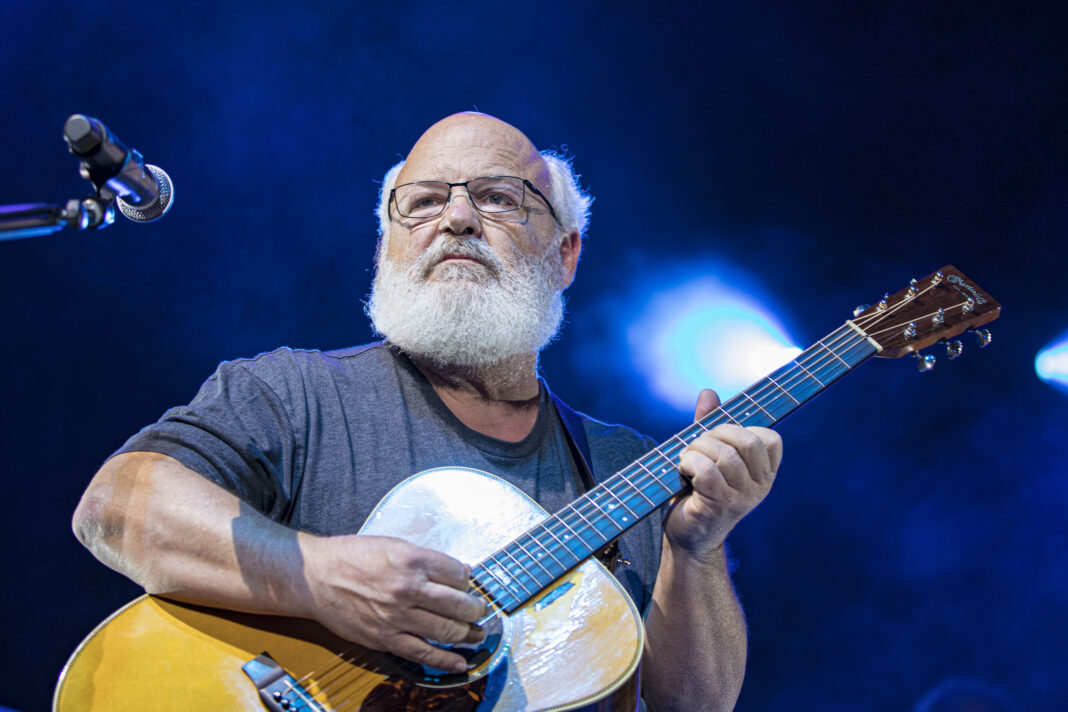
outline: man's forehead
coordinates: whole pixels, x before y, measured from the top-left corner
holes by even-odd
[[[542,184],[547,183],[547,170],[543,159],[528,138],[516,128],[496,118],[482,114],[458,114],[439,121],[424,133],[413,147],[398,178],[398,182],[417,180],[436,180],[461,181],[485,175],[505,174],[531,178]]]

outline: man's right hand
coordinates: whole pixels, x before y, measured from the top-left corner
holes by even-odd
[[[323,537],[300,534],[300,548],[305,558],[304,570],[311,597],[306,615],[317,620],[340,636],[371,649],[389,652],[409,660],[438,669],[459,672],[467,671],[466,661],[459,655],[428,644],[427,639],[445,643],[477,643],[485,636],[475,623],[486,614],[485,601],[468,593],[469,570],[464,564],[442,553],[417,546],[396,538],[358,535]]]
[[[290,529],[263,516],[230,493],[166,455],[132,451],[110,459],[94,477],[76,511],[73,526],[80,540],[102,561],[144,587],[146,592],[188,602],[249,612],[313,618],[352,642],[443,670],[466,671],[464,658],[429,645],[427,638],[445,643],[478,642],[484,635],[473,623],[485,615],[485,602],[468,594],[468,567],[444,554],[392,538],[355,535],[320,537]]]

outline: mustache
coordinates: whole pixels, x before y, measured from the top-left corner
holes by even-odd
[[[428,278],[434,267],[447,258],[454,257],[461,257],[473,260],[484,266],[494,278],[498,279],[505,265],[503,261],[486,243],[479,240],[459,240],[449,237],[437,239],[420,257],[414,266],[418,274],[424,279]]]

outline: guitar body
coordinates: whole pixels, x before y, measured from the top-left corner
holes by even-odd
[[[596,704],[598,709],[634,709],[637,702],[637,670],[645,636],[639,612],[620,584],[598,561],[587,560],[511,615],[501,614],[501,644],[490,658],[461,679],[426,686],[420,669],[388,655],[352,645],[310,620],[239,613],[184,604],[144,595],[113,614],[84,640],[62,671],[54,699],[54,712],[115,711],[266,710],[257,686],[243,668],[264,652],[299,683],[313,702],[300,710],[357,710],[383,712],[407,710],[474,711],[565,710]],[[471,563],[481,560],[547,517],[547,513],[514,486],[490,474],[466,468],[440,468],[418,474],[401,483],[378,505],[361,530],[360,534],[397,537]]]

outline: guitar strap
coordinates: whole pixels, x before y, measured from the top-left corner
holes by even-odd
[[[546,387],[549,395],[555,406],[560,418],[574,463],[586,492],[594,488],[597,484],[592,474],[591,457],[582,417]],[[595,555],[610,571],[614,571],[618,565],[629,562],[620,555],[618,540],[612,542]]]
[[[565,403],[550,390],[549,395],[554,404],[562,422],[570,450],[585,491],[592,489],[596,483],[592,474],[591,457],[582,417]]]

